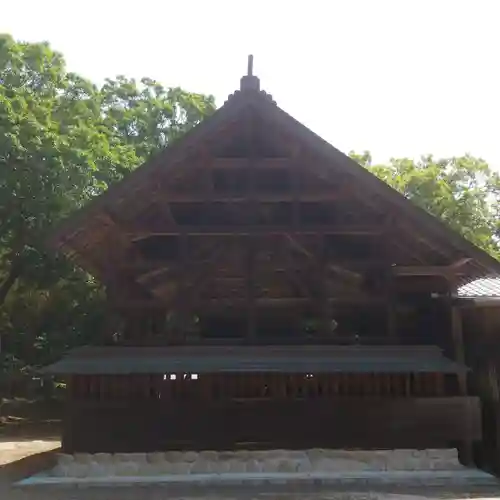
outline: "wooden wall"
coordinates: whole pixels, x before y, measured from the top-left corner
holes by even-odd
[[[163,403],[159,401],[136,402],[126,401],[104,402],[81,402],[71,406],[63,439],[64,452],[139,452],[160,450],[264,448],[300,449],[316,447],[333,448],[389,449],[400,448],[449,448],[467,435],[471,440],[481,440],[480,404],[478,398],[470,397],[386,399],[352,397],[337,401],[313,400],[238,400],[202,402],[194,401]]]
[[[439,374],[404,375],[358,374],[320,375],[315,377],[286,374],[216,375],[203,375],[195,379],[178,374],[170,374],[166,377],[143,375],[128,377],[75,377],[70,381],[72,397],[69,401],[62,448],[68,452],[148,451],[174,449],[296,448],[319,447],[346,448],[436,448],[453,446],[465,437],[472,442],[481,439],[480,403],[478,398],[456,396],[456,383]]]
[[[499,395],[500,371],[500,344],[499,340],[500,328],[500,307],[493,305],[464,305],[461,309],[463,324],[463,328],[466,362],[472,370],[469,380],[469,389],[479,396],[481,400],[483,435],[481,443],[476,444],[475,455],[475,462],[481,467],[500,475],[500,399]]]

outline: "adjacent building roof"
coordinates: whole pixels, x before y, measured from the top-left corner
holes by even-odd
[[[59,361],[44,369],[44,373],[55,374],[74,374],[78,375],[196,373],[274,372],[291,373],[404,373],[427,372],[456,373],[467,369],[466,367],[445,358],[439,348],[434,346],[308,346],[174,346],[163,348],[137,347],[86,347],[75,350]]]
[[[475,280],[459,288],[458,295],[461,298],[500,298],[500,278],[481,278],[481,279]]]

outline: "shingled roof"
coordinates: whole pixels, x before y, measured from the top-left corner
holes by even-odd
[[[500,298],[500,278],[480,278],[482,279],[475,280],[459,288],[458,295],[461,298]]]
[[[376,372],[393,373],[409,373],[426,372],[457,373],[467,368],[445,357],[437,346],[304,346],[172,346],[165,348],[131,347],[87,347],[74,350],[62,359],[44,370],[45,373],[58,374],[103,375],[107,374],[196,373],[278,372],[287,373],[372,373]]]

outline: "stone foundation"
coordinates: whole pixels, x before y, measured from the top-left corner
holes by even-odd
[[[183,475],[217,475],[238,474],[261,475],[281,473],[290,474],[296,473],[302,475],[306,474],[375,471],[448,471],[465,469],[459,462],[456,449],[442,450],[407,450],[361,451],[312,449],[303,451],[281,450],[257,451],[206,451],[135,453],[125,454],[121,453],[111,454],[104,453],[92,454],[59,455],[57,464],[50,473],[53,477],[80,478],[127,477]]]

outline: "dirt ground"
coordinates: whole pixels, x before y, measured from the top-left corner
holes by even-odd
[[[458,499],[472,498],[481,499],[500,499],[500,485],[495,492],[491,488],[472,491],[426,489],[422,491],[410,490],[402,485],[379,491],[367,491],[365,487],[350,487],[341,491],[329,489],[314,490],[309,488],[299,491],[287,491],[284,486],[270,491],[262,491],[248,487],[235,490],[226,488],[193,489],[173,490],[172,487],[158,485],[148,486],[88,487],[62,486],[43,486],[21,487],[12,485],[17,481],[53,466],[56,453],[60,445],[59,436],[60,423],[57,417],[60,412],[59,408],[26,401],[14,401],[1,406],[0,423],[0,500],[181,500],[361,500],[389,500]]]

